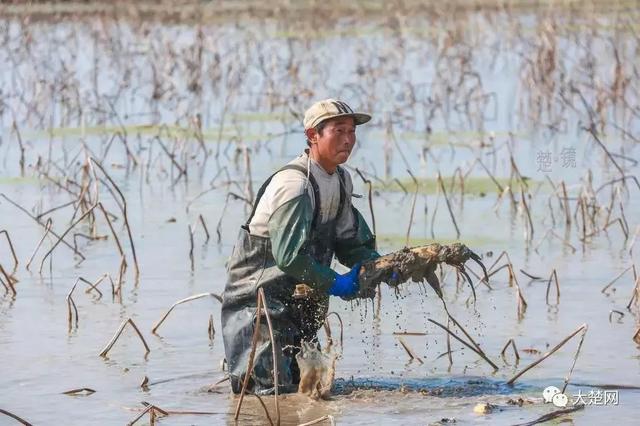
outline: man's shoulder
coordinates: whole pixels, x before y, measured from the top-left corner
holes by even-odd
[[[298,157],[288,163],[277,172],[273,177],[269,186],[268,191],[271,192],[288,193],[289,197],[302,194],[306,189],[307,185],[306,166]]]
[[[299,155],[287,163],[284,167],[290,167],[301,168],[306,170],[308,166],[307,162],[308,158],[304,155]]]

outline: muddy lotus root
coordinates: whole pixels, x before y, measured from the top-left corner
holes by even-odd
[[[421,282],[426,280],[441,298],[442,293],[439,281],[435,273],[436,268],[438,264],[445,263],[455,267],[471,282],[464,268],[464,263],[469,259],[473,260],[480,265],[486,277],[486,269],[480,260],[480,257],[463,244],[457,243],[447,245],[435,244],[403,249],[364,263],[360,272],[359,281],[361,294],[368,295],[379,283],[386,283],[394,288],[407,281]]]

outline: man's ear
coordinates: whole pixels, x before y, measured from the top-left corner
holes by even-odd
[[[305,134],[309,142],[314,143],[317,135],[317,132],[315,128],[310,128],[306,130],[305,129]]]

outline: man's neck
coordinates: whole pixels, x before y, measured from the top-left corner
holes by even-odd
[[[338,166],[333,163],[324,161],[316,155],[314,154],[312,150],[308,150],[308,154],[311,159],[312,159],[322,167],[328,174],[332,174],[336,171],[337,167]]]

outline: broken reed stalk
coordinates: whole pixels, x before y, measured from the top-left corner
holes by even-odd
[[[115,298],[116,292],[115,283],[113,279],[110,274],[106,274],[109,280],[112,292],[112,298]]]
[[[122,246],[116,233],[114,229],[111,221],[108,214],[103,205],[101,202],[98,202],[98,206],[103,214],[104,217],[107,223],[116,243],[120,256],[123,257],[125,256]]]
[[[15,288],[13,288],[13,286],[10,288],[7,284],[6,285],[4,281],[0,276],[0,284],[4,287],[5,291],[5,293],[9,292],[11,290],[11,291],[14,297],[16,295]]]
[[[518,351],[515,342],[513,338],[510,338],[504,346],[500,354],[501,354],[502,358],[506,361],[505,353],[508,347],[511,346],[513,350],[516,360],[516,364],[520,359],[519,353]]]
[[[600,230],[596,229],[585,236],[586,237],[590,237],[595,235],[600,231],[607,231],[610,226],[616,224],[617,222],[620,226],[622,231],[625,236],[625,242],[628,238],[628,232],[622,219],[620,218],[616,218],[616,219],[608,221]]]
[[[517,379],[549,357],[559,349],[565,344],[572,338],[580,332],[587,330],[587,326],[588,325],[584,324],[575,331],[565,338],[558,344],[549,351],[515,375],[506,383],[511,386]]]
[[[275,341],[272,324],[264,291],[261,286],[258,290],[258,297],[262,299],[262,304],[268,328],[269,336],[272,350],[273,368],[274,394],[274,400],[276,412],[276,425],[280,426],[280,412],[278,396],[279,392],[278,378],[279,374]]]
[[[574,254],[577,250],[577,249],[567,241],[558,235],[552,228],[548,229],[540,240],[536,245],[534,248],[534,252],[538,253],[538,249],[541,245],[549,236],[553,236],[554,237],[561,241],[563,245],[568,246],[572,251]]]
[[[553,411],[542,416],[536,419],[529,422],[515,425],[513,426],[533,426],[538,424],[547,422],[561,416],[572,413],[579,410],[584,409],[585,405],[583,404],[579,404],[569,408]]]
[[[550,276],[547,284],[546,295],[546,304],[549,305],[549,294],[551,286],[552,278],[555,282],[556,292],[556,305],[559,304],[560,294],[559,281],[557,276],[557,272],[554,268]]]
[[[152,410],[152,407],[146,407],[138,416],[128,423],[127,424],[126,426],[132,426],[140,419],[145,415]]]
[[[274,426],[274,424],[272,420],[268,410],[264,402],[261,397],[257,394],[254,394],[254,395],[258,400],[264,411],[268,421],[271,426]]]
[[[512,263],[508,254],[506,251],[502,251],[500,254],[493,263],[486,271],[491,272],[493,269],[498,263],[503,256],[507,259],[508,263],[507,265],[512,265]],[[510,282],[512,279],[512,275],[511,277],[512,272],[512,268],[510,268],[509,270],[510,278]]]
[[[474,284],[463,265],[459,265],[461,266],[456,266],[457,271],[466,279],[470,286],[472,291],[473,301],[474,305],[476,303],[477,299]],[[484,278],[484,279],[488,280],[488,276],[486,274]]]
[[[572,365],[569,372],[565,378],[563,387],[560,393],[564,393],[568,384],[574,369],[584,341],[588,328],[588,327],[585,323],[585,327],[583,332],[575,354],[573,360]]]
[[[0,408],[0,413],[12,418],[24,426],[32,426],[32,424],[23,419],[16,415],[10,412]]]
[[[430,234],[432,239],[435,239],[435,222],[440,200],[440,193],[441,191],[439,186],[436,187],[435,205],[433,209],[433,212],[431,216],[430,230]],[[428,212],[425,208],[425,223],[426,221],[428,216]]]
[[[504,190],[503,192],[498,193],[495,204],[494,205],[493,209],[496,214],[498,210],[502,199],[506,193],[509,193],[513,205],[513,194],[509,186],[507,186]]]
[[[501,194],[505,191],[505,190],[489,170],[479,158],[476,158],[476,160],[482,167],[496,186]]]
[[[73,205],[77,202],[77,200],[73,200],[58,206],[51,208],[44,212],[40,213],[35,217],[39,220],[43,217],[60,209]]]
[[[537,276],[535,276],[527,272],[522,269],[519,269],[520,272],[526,276],[533,280],[541,280],[544,278]]]
[[[97,203],[95,203],[86,211],[75,221],[70,225],[67,229],[58,239],[49,250],[43,257],[40,265],[39,272],[41,275],[44,263],[47,258],[59,244],[68,233],[79,223],[86,217],[91,214],[95,207],[97,207]]]
[[[393,179],[402,190],[403,191],[405,195],[409,193],[408,192],[406,188],[398,178],[393,178]]]
[[[124,219],[125,228],[126,228],[131,248],[134,261],[134,265],[137,277],[140,274],[138,262],[132,235],[128,220],[127,209],[127,205],[126,200],[121,191],[110,176],[99,162],[93,158],[89,156],[89,161],[96,165],[101,171],[107,179],[111,184],[121,199],[122,204],[116,202],[121,209]]]
[[[626,218],[622,201],[620,201],[619,205],[621,217],[621,224],[622,230],[625,235],[625,242],[627,239],[628,241],[630,229],[629,231],[629,225]]]
[[[499,369],[496,364],[495,364],[481,351],[480,351],[472,345],[468,343],[459,337],[445,326],[430,318],[427,320],[438,326],[444,330],[454,338],[477,354],[489,364],[495,370],[493,371],[498,371]]]
[[[228,192],[225,198],[225,202],[224,202],[222,210],[221,215],[216,226],[217,242],[219,245],[221,242],[221,232],[222,222],[226,211],[230,196],[231,196],[231,192]]]
[[[424,363],[420,357],[414,353],[414,352],[407,344],[402,337],[397,337],[398,340],[401,345],[407,353],[412,361],[414,359],[416,360],[422,364]]]
[[[507,267],[509,268],[510,274],[513,278],[513,282],[516,288],[517,295],[518,301],[517,309],[519,317],[523,317],[522,316],[527,307],[527,303],[523,296],[517,280],[517,278],[514,272],[511,264]]]
[[[599,138],[594,125],[593,122],[589,128],[585,128],[593,137],[598,144],[604,151],[609,159],[620,173],[623,178],[625,175],[624,171],[621,167],[616,161],[613,156],[609,151],[604,144]]]
[[[526,239],[529,241],[532,241],[534,233],[534,229],[532,220],[528,205],[527,204],[523,189],[521,184],[521,188],[520,194],[521,192],[521,198],[527,218],[528,222],[528,226],[530,230],[530,233],[527,233]]]
[[[370,179],[365,178],[361,171],[356,167],[356,172],[367,186],[368,188],[368,200],[372,223],[372,230],[374,235],[376,235],[376,225],[372,197],[372,183]],[[375,248],[377,250],[377,241]]]
[[[126,319],[128,320],[123,321],[116,333],[105,347],[100,353],[99,356],[106,357],[108,353],[112,348],[122,333],[126,325],[130,324],[139,337],[142,342],[144,346],[146,351],[145,356],[151,351],[145,340],[142,334],[131,318]]]
[[[122,289],[122,285],[124,281],[124,276],[127,268],[127,264],[126,260],[124,256],[122,256],[121,259],[118,276],[117,285],[114,292],[113,291],[113,296],[118,295],[121,302],[122,295],[121,291]]]
[[[484,355],[484,351],[481,348],[464,328],[449,312],[443,297],[440,298],[443,304],[443,306],[448,317],[448,322],[449,320],[452,322],[458,327],[469,340],[474,347],[480,352]]]
[[[489,278],[501,271],[502,269],[509,268],[510,263],[505,263],[497,268],[493,271],[489,273],[488,273],[487,277],[489,277]],[[482,276],[483,281],[485,281],[487,280],[483,277]],[[511,274],[510,270],[508,270],[509,274]]]
[[[205,243],[206,242],[208,242],[210,238],[210,235],[207,227],[203,216],[200,213],[199,218],[199,220],[204,230],[206,237]]]
[[[72,324],[73,320],[73,312],[75,311],[75,325],[77,328],[79,319],[77,307],[72,297],[72,295],[79,281],[78,278],[67,295],[66,299],[68,310],[68,328],[70,332],[73,328]],[[73,307],[73,311],[72,313],[72,309]]]
[[[602,288],[601,293],[606,294],[607,290],[620,278],[628,271],[632,269],[633,265],[628,267],[620,273],[606,285]]]
[[[446,204],[452,221],[456,231],[456,239],[460,239],[460,231],[457,224],[454,214],[452,210],[451,204],[449,200],[443,180],[441,176],[440,172],[438,172],[437,177],[438,182],[441,190],[445,199]]]
[[[616,310],[611,310],[609,314],[609,322],[612,322],[612,316],[614,313],[618,315],[618,323],[623,318],[625,314],[623,312]]]
[[[446,342],[447,352],[446,352],[448,359],[450,368],[453,364],[452,356],[451,343],[451,337],[449,333],[447,333],[447,338]],[[447,322],[447,327],[450,327],[450,320],[448,317]]]
[[[198,113],[194,116],[193,120],[194,130],[193,135],[196,139],[199,145],[201,150],[203,151],[204,159],[202,166],[204,170],[204,168],[208,159],[209,153],[206,148],[204,140],[204,135],[202,129],[202,120],[201,115],[202,114]]]
[[[253,205],[254,197],[252,182],[250,154],[250,149],[243,145],[244,162],[246,177],[246,183],[245,192],[250,203],[249,204]]]
[[[87,396],[92,394],[96,392],[96,391],[90,388],[80,388],[71,390],[67,391],[61,393],[63,394],[73,396],[74,396],[78,394],[82,394]]]
[[[551,220],[552,224],[551,225],[552,228],[556,226],[556,222],[552,204],[551,202],[551,198],[548,198],[547,202]]]
[[[203,411],[181,410],[169,410],[159,409],[156,405],[155,409],[162,413],[167,413],[163,415],[207,415],[224,414],[228,414],[226,413],[217,412],[209,411]],[[229,379],[224,379],[227,380]],[[147,403],[142,403],[145,404]]]
[[[419,182],[414,176],[408,168],[407,171],[410,175],[415,185],[415,190],[413,196],[412,204],[410,214],[405,243],[405,248],[409,247],[410,233],[413,221],[415,211],[415,207],[419,190]]]
[[[2,274],[7,282],[6,286],[4,282],[0,277],[0,283],[2,283],[6,290],[10,290],[11,292],[14,296],[17,294],[14,286],[13,283],[11,276],[10,277],[0,263],[0,274]],[[7,287],[8,284],[8,289]]]
[[[22,211],[35,221],[41,226],[46,229],[46,225],[44,224],[34,216],[21,206],[16,203],[4,194],[0,194],[0,196]],[[80,252],[72,245],[65,240],[62,239],[61,242],[69,248],[74,251],[75,254],[79,256],[82,260],[86,260],[85,259],[84,255]],[[51,230],[49,232],[56,237],[59,238],[61,237],[58,234]]]
[[[356,167],[356,172],[367,186],[368,188],[368,201],[371,217],[372,223],[372,227],[374,238],[374,250],[378,251],[378,242],[376,237],[376,227],[375,216],[373,207],[372,188],[372,183],[370,179],[365,178],[362,172]],[[377,305],[375,314],[375,318],[379,318],[380,314],[382,297],[381,286],[382,285],[378,284],[376,290],[377,301]],[[341,335],[341,351],[342,349],[342,333]],[[342,328],[342,322],[340,319],[341,323]],[[408,245],[408,238],[407,243]]]
[[[0,234],[4,234],[7,240],[12,256],[14,261],[14,265],[13,269],[14,273],[17,268],[19,263],[11,239],[7,230],[2,230],[1,232],[0,230]]]
[[[513,151],[511,145],[513,142],[513,134],[510,132],[509,137],[511,143],[507,143],[507,148],[509,152],[511,171],[512,177],[515,173],[516,178],[520,182],[520,186],[521,192],[524,188],[528,191],[529,188],[527,183],[520,172],[513,155]],[[511,184],[511,178],[510,181]]]
[[[256,315],[253,337],[252,338],[252,348],[249,357],[246,371],[234,416],[234,420],[238,420],[242,403],[244,398],[253,367],[255,352],[257,347],[262,315],[262,298],[258,296],[257,298]],[[274,358],[274,364],[277,362]]]
[[[584,243],[587,238],[587,233],[586,229],[587,225],[586,216],[586,210],[585,206],[584,197],[581,195],[578,200],[576,207],[576,211],[574,217],[576,220],[576,225],[579,233],[580,231],[577,214],[578,214],[578,210],[581,214],[582,220],[582,234],[581,241]]]
[[[457,167],[454,172],[452,176],[450,185],[449,189],[452,194],[454,188],[455,182],[456,175],[459,179],[460,185],[460,201],[461,207],[462,209],[464,198],[464,193],[465,189],[464,182],[464,177],[462,173],[461,167]]]
[[[108,235],[98,235],[92,236],[78,232],[77,232],[73,234],[74,247],[78,248],[78,238],[83,238],[89,241],[98,240],[104,240],[108,239]],[[92,232],[96,231],[95,230],[94,224],[95,225],[94,219],[88,218],[91,223],[92,229],[93,227]]]
[[[22,138],[16,122],[14,117],[14,119],[12,125],[12,127],[15,133],[17,141],[18,141],[20,152],[20,158],[19,163],[21,172],[21,176],[24,176],[25,160],[25,147],[24,149]]]
[[[280,426],[280,414],[278,396],[279,391],[278,378],[278,372],[276,348],[272,325],[265,297],[264,291],[260,286],[257,296],[256,319],[252,343],[252,349],[249,358],[247,368],[237,406],[235,412],[234,419],[237,421],[250,376],[253,370],[253,364],[258,341],[262,313],[265,316],[268,328],[270,341],[272,349],[273,377],[275,393],[274,393],[276,412],[276,424]],[[267,417],[271,420],[267,412]]]
[[[146,407],[151,407],[155,410],[159,412],[161,414],[165,416],[169,416],[169,412],[145,401],[141,401],[141,404],[145,406]]]
[[[595,190],[596,195],[599,192],[603,189],[608,186],[619,182],[623,182],[623,184],[625,184],[625,180],[629,179],[633,180],[639,190],[640,188],[640,182],[636,176],[630,175],[625,175],[620,178],[617,178],[609,181],[599,186],[597,190]]]
[[[571,218],[569,202],[568,196],[565,183],[564,181],[565,180],[561,181],[561,185],[563,193],[563,203],[565,214],[566,220],[565,218],[565,223],[568,227],[571,223]]]
[[[486,278],[483,276],[484,277],[482,277],[469,268],[468,271],[469,272],[480,281],[479,282],[478,286],[480,283],[486,286],[489,290],[493,290],[493,288],[486,280],[487,277],[488,279],[489,278],[494,274],[498,272],[499,271],[494,271],[493,273],[489,274],[487,274]],[[458,279],[460,272],[458,269],[457,272],[456,278]],[[502,266],[501,268],[498,269],[502,269]],[[475,290],[475,285],[474,288]]]
[[[213,316],[214,315],[210,314],[207,331],[208,331],[208,336],[210,341],[213,341],[215,336],[215,329],[214,325]]]
[[[194,269],[194,228],[190,225],[188,225],[188,229],[190,245],[189,255],[190,261],[190,268],[192,272]]]
[[[607,213],[606,217],[604,221],[605,223],[609,223],[610,222],[610,218],[613,211],[614,202],[617,194],[619,197],[619,192],[618,187],[612,187],[611,194],[610,202],[609,205],[607,209]],[[595,194],[597,195],[597,191]]]
[[[179,170],[179,174],[172,183],[175,184],[184,174],[186,180],[188,177],[186,168],[184,168],[176,161],[174,153],[170,153],[166,147],[162,142],[159,136],[156,136],[155,140],[156,139],[162,149],[169,158],[174,166]]]
[[[339,322],[340,326],[340,344],[341,350],[343,349],[343,345],[344,327],[343,322],[340,316],[337,312],[333,311],[327,314],[325,318],[325,324],[329,324],[328,320],[331,315],[335,315]],[[329,333],[328,339],[332,341],[331,336]]]
[[[214,293],[202,293],[193,295],[175,302],[169,309],[162,317],[153,327],[151,331],[153,334],[157,334],[157,330],[162,324],[166,319],[175,307],[181,304],[195,300],[205,297],[212,297],[222,303],[222,297]]]
[[[102,292],[96,287],[102,282],[108,277],[109,277],[109,274],[103,274],[102,276],[97,279],[94,283],[92,283],[85,279],[81,277],[78,279],[84,282],[88,285],[88,287],[85,291],[85,293],[88,293],[92,291],[96,291],[98,293],[99,297],[103,296]]]

